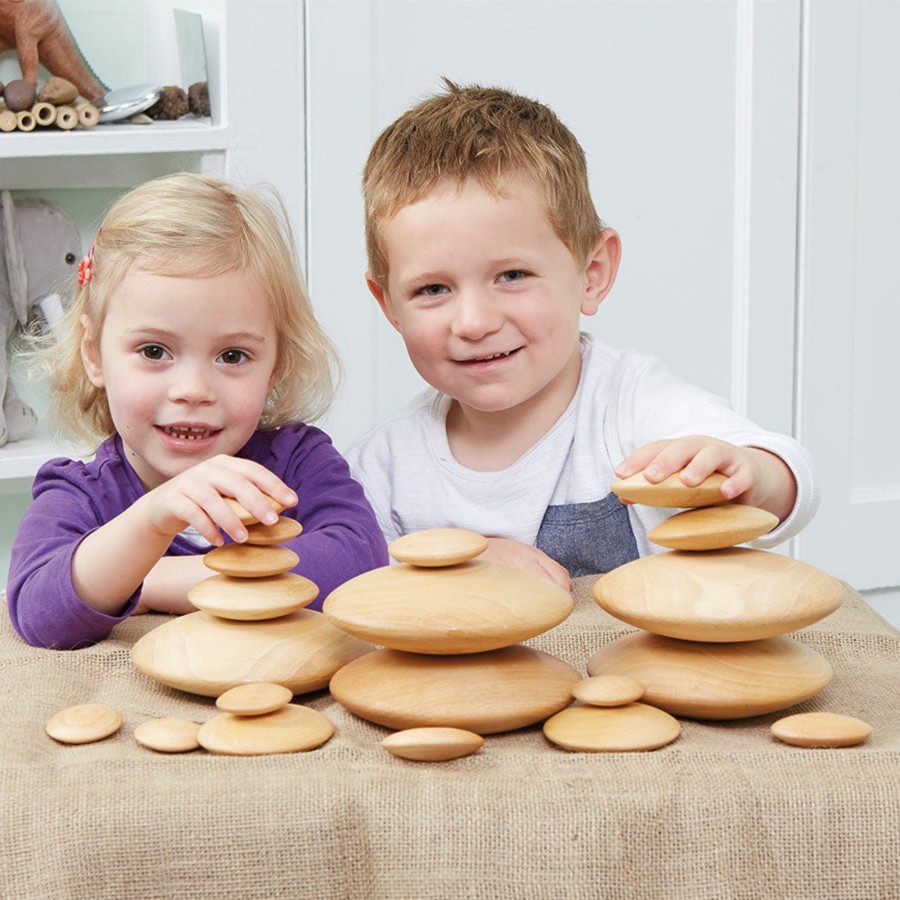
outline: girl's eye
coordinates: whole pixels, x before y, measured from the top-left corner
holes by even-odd
[[[227,365],[238,365],[246,361],[249,357],[245,351],[237,349],[229,349],[222,352],[218,358],[219,360]]]
[[[161,361],[170,358],[168,353],[165,348],[160,345],[151,344],[140,347],[139,352],[144,358],[155,361]]]
[[[527,276],[527,272],[520,270],[511,270],[503,273],[498,279],[500,282],[509,283],[521,281]]]

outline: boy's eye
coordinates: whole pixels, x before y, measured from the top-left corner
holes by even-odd
[[[138,351],[144,358],[155,361],[161,361],[170,358],[168,353],[165,348],[160,345],[151,344],[142,346]]]
[[[419,295],[423,295],[429,297],[439,296],[447,290],[446,286],[439,284],[429,284],[420,288],[415,292]]]
[[[527,273],[522,270],[511,270],[501,274],[498,280],[504,283],[510,283],[520,281],[527,277]]]
[[[237,349],[229,349],[222,352],[218,358],[218,360],[228,365],[238,365],[244,362],[249,358],[247,353],[245,351]]]

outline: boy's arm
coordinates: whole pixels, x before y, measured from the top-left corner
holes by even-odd
[[[520,568],[549,579],[567,590],[571,590],[571,578],[568,570],[538,548],[511,539],[491,537],[488,541],[488,547],[479,558]]]

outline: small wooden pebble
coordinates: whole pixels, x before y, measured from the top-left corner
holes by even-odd
[[[446,528],[436,528],[418,531],[403,536],[392,542],[388,548],[390,555],[398,561],[417,566],[432,567],[451,566],[475,558],[487,549],[487,539],[478,533],[462,529]]]
[[[274,525],[252,524],[247,526],[248,537],[246,543],[254,545],[264,545],[279,544],[298,536],[302,533],[302,524],[295,519],[281,516]]]
[[[231,713],[223,712],[202,725],[199,732],[199,739],[202,746],[209,751],[222,754],[248,756],[307,751],[318,747],[325,743],[334,733],[333,723],[323,714],[308,707],[296,705],[288,705],[274,712],[256,716],[237,716]]]
[[[209,551],[204,557],[204,562],[207,567],[222,574],[238,578],[256,578],[281,574],[290,571],[299,561],[298,555],[287,547],[279,546],[270,546],[266,547],[243,544],[227,544]]]
[[[774,736],[783,742],[797,746],[804,747],[835,748],[851,746],[864,742],[872,734],[872,728],[864,721],[848,715],[824,712],[811,712],[792,715],[780,719],[771,725],[771,731]]]
[[[474,753],[484,745],[484,738],[476,733],[463,729],[448,727],[417,727],[396,732],[381,741],[381,746],[393,755],[405,759],[417,761],[445,761],[460,758]]]
[[[601,708],[594,706],[572,706],[554,715],[544,723],[543,730],[548,740],[568,750],[587,752],[616,752],[653,750],[672,742],[680,735],[681,726],[677,719],[662,710],[640,703],[634,703],[614,708]]]
[[[575,684],[572,690],[573,695],[576,699],[592,706],[605,707],[614,707],[626,705],[640,699],[645,691],[645,686],[639,681],[628,676],[606,675],[597,675],[585,679]]]
[[[234,577],[227,575],[216,575],[202,580],[189,589],[187,597],[194,606],[221,618],[245,621],[254,621],[277,618],[309,605],[319,594],[319,587],[309,579],[292,572],[251,579]]]
[[[134,737],[137,742],[146,748],[160,752],[173,753],[188,752],[200,747],[198,736],[200,724],[180,718],[168,717],[145,721],[136,727],[134,731]]]
[[[698,486],[688,486],[681,479],[680,473],[676,473],[657,483],[651,483],[640,472],[626,478],[618,480],[611,485],[611,489],[620,499],[655,507],[686,508],[700,507],[725,502],[720,488],[726,479],[721,473],[713,473]]]
[[[226,498],[226,502],[232,509],[238,517],[242,524],[246,525],[259,524],[259,520],[252,514],[241,504],[232,498]],[[276,513],[280,513],[285,507],[277,501],[267,495],[266,499]]]
[[[83,704],[69,707],[58,712],[47,721],[45,728],[48,735],[58,742],[69,744],[83,744],[101,740],[115,733],[121,727],[123,720],[121,714],[115,709],[100,704]]]
[[[217,698],[216,705],[222,711],[244,716],[254,716],[273,712],[289,704],[293,697],[291,690],[283,685],[265,682],[259,682],[241,685],[230,689]]]
[[[778,517],[766,510],[742,504],[726,504],[689,510],[675,514],[658,525],[648,533],[649,540],[659,545],[678,550],[699,551],[726,548],[753,540],[771,531],[778,523]]]

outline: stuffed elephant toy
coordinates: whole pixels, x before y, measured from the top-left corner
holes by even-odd
[[[80,233],[71,219],[55,205],[37,198],[19,198],[14,201],[9,191],[5,190],[0,193],[0,243],[3,251],[0,255],[0,330],[3,340],[3,351],[0,355],[0,394],[2,401],[0,412],[0,447],[10,441],[22,440],[33,432],[37,423],[37,416],[32,408],[20,398],[8,377],[7,343],[15,330],[29,326],[36,317],[52,328],[63,310],[60,299],[71,286],[68,282],[82,257]]]

